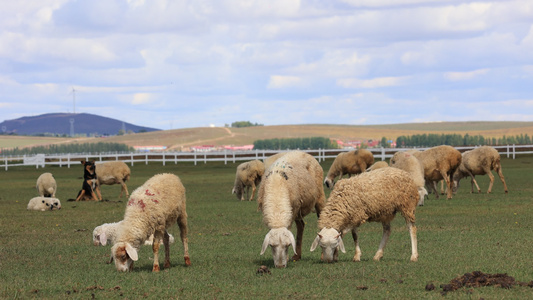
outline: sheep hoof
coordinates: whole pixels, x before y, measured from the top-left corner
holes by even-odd
[[[184,259],[185,260],[185,264],[186,266],[190,266],[191,264],[191,262],[189,256],[185,256]]]
[[[153,268],[152,272],[159,272],[160,270],[160,269],[159,265],[154,265]]]
[[[412,256],[410,260],[412,262],[417,262],[418,260],[418,256]]]
[[[170,262],[165,262],[164,267],[165,269],[170,268]]]
[[[301,257],[300,255],[296,255],[296,254],[290,259],[293,261],[298,261],[302,258]]]

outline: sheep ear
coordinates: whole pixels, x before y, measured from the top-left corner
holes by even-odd
[[[317,235],[313,242],[311,246],[310,251],[314,251],[318,245],[319,242],[321,238],[320,235]]]
[[[297,254],[296,249],[296,242],[293,234],[291,233],[293,232],[289,232],[289,236],[293,249],[294,253]]]
[[[136,249],[131,246],[131,244],[127,243],[125,249],[127,253],[133,261],[137,261],[138,259],[138,255]]]
[[[338,238],[339,244],[338,242],[338,247],[343,253],[347,253],[346,252],[343,242],[342,237],[341,238],[339,234]]]
[[[261,249],[260,255],[263,255],[269,245],[270,233],[269,231],[265,237],[265,238],[262,245],[262,251]]]
[[[101,234],[100,233],[99,240],[101,245],[106,246],[107,242],[107,238],[105,232]]]

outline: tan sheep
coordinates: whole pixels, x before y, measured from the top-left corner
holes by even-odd
[[[474,193],[474,184],[475,184],[479,194],[481,191],[475,179],[475,175],[488,175],[490,179],[489,187],[486,193],[491,193],[494,181],[494,177],[491,171],[495,170],[503,184],[505,193],[509,193],[502,170],[500,159],[500,156],[497,150],[489,146],[484,146],[462,153],[462,163],[456,171],[453,177],[454,186],[453,189],[454,194],[459,186],[460,179],[470,176],[471,178],[471,193]]]
[[[331,166],[324,181],[324,183],[328,188],[332,189],[334,186],[336,178],[338,177],[342,178],[347,173],[349,178],[353,174],[359,174],[363,172],[374,163],[374,159],[373,155],[369,150],[363,149],[359,149],[348,152],[342,152],[338,154]]]
[[[260,254],[263,255],[267,248],[271,246],[275,267],[282,268],[287,266],[289,245],[292,245],[295,254],[291,259],[295,261],[300,260],[302,254],[301,250],[303,234],[305,223],[303,218],[314,210],[319,215],[324,206],[325,196],[322,183],[323,169],[314,157],[304,152],[298,151],[292,151],[275,161],[264,175],[260,188],[258,198],[259,207],[263,214],[263,220],[270,230],[265,236]],[[290,228],[294,221],[297,227],[297,236],[295,240]]]
[[[153,272],[160,271],[158,252],[162,238],[165,248],[165,259],[164,268],[170,268],[170,253],[168,228],[177,222],[180,229],[180,235],[184,249],[184,259],[187,266],[191,264],[188,251],[187,224],[185,189],[178,177],[172,174],[158,174],[149,179],[132,193],[127,204],[124,218],[117,231],[116,242],[111,250],[117,270],[122,271],[131,271],[133,267],[133,262],[138,260],[138,249],[153,233],[154,239],[152,246],[154,258]]]
[[[50,197],[55,198],[55,196],[57,189],[57,185],[55,179],[51,173],[47,172],[40,175],[37,180],[36,184],[36,188],[38,192],[38,194],[42,197]]]
[[[254,160],[240,164],[237,168],[235,179],[234,186],[232,190],[232,194],[236,194],[238,200],[244,201],[246,196],[250,202],[253,200],[256,190],[256,188],[260,183],[265,170],[264,164],[259,160]],[[252,195],[249,194],[250,186],[252,189]]]
[[[378,161],[373,164],[366,170],[367,172],[375,170],[386,167],[389,167],[389,164],[385,161]]]
[[[338,249],[345,253],[345,248],[341,237],[350,230],[355,243],[355,254],[352,261],[361,261],[361,250],[358,243],[357,228],[365,222],[381,222],[383,227],[383,233],[379,248],[373,259],[378,261],[382,258],[385,247],[391,232],[391,223],[396,213],[400,212],[406,221],[410,233],[412,253],[410,260],[417,261],[418,257],[415,218],[415,211],[419,197],[417,186],[413,180],[411,175],[404,171],[396,168],[387,167],[369,172],[347,179],[340,180],[332,191],[320,216],[318,222],[319,233],[312,244],[310,251],[314,251],[319,244],[322,249],[322,259],[327,262],[337,261]]]
[[[403,170],[409,173],[412,177],[414,181],[418,188],[420,198],[419,198],[418,206],[423,206],[425,197],[428,194],[425,188],[424,169],[420,162],[412,153],[408,152],[396,152],[393,156],[390,161],[390,166],[396,168]]]
[[[278,159],[284,155],[288,153],[289,152],[281,152],[266,158],[262,161],[264,161],[264,169],[266,170]]]
[[[441,145],[422,151],[409,151],[420,161],[424,168],[424,178],[429,186],[434,188],[434,191],[437,199],[439,198],[438,194],[433,183],[443,179],[445,180],[447,188],[447,199],[452,199],[452,189],[451,187],[453,179],[453,175],[461,163],[462,157],[460,152],[451,146]]]
[[[130,197],[129,196],[128,190],[125,182],[130,179],[131,172],[129,167],[124,162],[120,161],[110,161],[112,162],[107,162],[96,165],[96,171],[98,182],[98,186],[104,185],[108,185],[121,184],[121,193],[119,197],[120,199],[125,191],[126,197]]]

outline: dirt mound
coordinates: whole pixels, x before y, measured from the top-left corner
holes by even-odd
[[[508,273],[500,274],[489,274],[478,271],[475,271],[470,273],[466,273],[462,276],[453,279],[447,284],[441,285],[443,295],[450,291],[454,291],[463,287],[477,287],[492,286],[504,288],[509,289],[514,285],[525,286],[533,287],[533,281],[528,283],[524,282],[516,281],[514,277],[506,275]],[[426,288],[428,290],[427,285]]]

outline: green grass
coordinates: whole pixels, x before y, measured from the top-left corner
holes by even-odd
[[[94,297],[102,299],[117,298],[133,299],[141,297],[195,299],[248,299],[252,298],[331,299],[442,299],[439,286],[462,274],[478,270],[487,273],[506,273],[520,281],[533,281],[531,254],[533,219],[533,185],[531,169],[533,157],[520,157],[515,160],[503,158],[502,164],[510,192],[505,196],[501,182],[496,178],[492,194],[470,194],[469,179],[463,181],[458,194],[451,200],[437,200],[431,195],[425,206],[417,208],[419,262],[409,263],[410,251],[409,235],[402,217],[398,216],[393,223],[393,231],[382,262],[372,261],[381,236],[381,225],[374,223],[364,224],[360,229],[360,243],[363,253],[362,262],[352,262],[354,247],[350,234],[344,238],[347,254],[340,254],[338,264],[320,263],[320,251],[308,252],[316,231],[316,215],[307,216],[302,261],[290,263],[287,269],[274,269],[270,250],[263,256],[258,255],[267,230],[254,202],[239,202],[231,192],[236,164],[211,163],[196,165],[182,163],[177,165],[137,164],[132,167],[132,176],[128,184],[130,192],[156,173],[167,172],[178,174],[187,190],[187,209],[189,216],[189,243],[192,265],[185,268],[177,225],[169,230],[177,239],[171,246],[171,268],[152,274],[151,247],[142,247],[132,273],[119,273],[108,263],[110,247],[93,247],[91,235],[94,227],[105,222],[122,220],[126,199],[118,199],[120,186],[104,186],[102,193],[107,202],[66,202],[70,198],[74,198],[81,185],[82,166],[37,168],[25,167],[11,168],[7,171],[0,170],[0,219],[2,230],[0,234],[0,298],[88,299]],[[27,201],[36,195],[35,181],[42,172],[52,172],[58,183],[58,198],[62,201],[63,209],[55,212],[35,212],[26,210]],[[445,297],[451,299],[509,299],[530,298],[533,292],[530,288],[517,286],[510,289],[492,287],[463,289],[448,293]],[[256,271],[262,264],[271,268],[271,274],[257,275]],[[488,176],[477,178],[483,192],[488,188]],[[436,291],[424,291],[427,283],[435,283]],[[332,160],[321,163],[327,172]],[[368,287],[360,291],[356,287]]]

